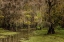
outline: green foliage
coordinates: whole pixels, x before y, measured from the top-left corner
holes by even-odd
[[[59,25],[55,27],[56,29],[60,30],[64,30],[64,28],[63,28]]]
[[[25,24],[30,25],[32,23],[30,21],[26,21]]]
[[[59,25],[55,27],[56,29],[60,30],[61,28],[61,26]]]
[[[40,29],[40,26],[37,26],[37,29]]]
[[[37,11],[37,17],[40,18],[41,18],[41,12],[39,11]]]

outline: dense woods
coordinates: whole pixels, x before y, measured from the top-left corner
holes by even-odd
[[[64,28],[63,24],[64,26],[64,4],[63,6],[64,2],[63,4],[64,0],[0,0],[0,27],[2,27],[2,28],[14,31],[16,31],[21,28],[36,28],[36,29],[40,28],[40,29],[44,27],[49,27],[48,33],[52,33],[50,32],[55,33],[54,30],[55,27],[59,25],[60,26],[63,28]]]

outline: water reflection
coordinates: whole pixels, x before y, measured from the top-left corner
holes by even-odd
[[[1,37],[0,38],[0,42],[22,42],[24,40],[29,40],[30,34],[33,30],[24,29],[26,30],[21,30],[17,33],[19,34],[11,35],[5,35]]]

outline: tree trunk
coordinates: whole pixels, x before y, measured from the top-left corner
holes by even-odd
[[[52,23],[49,27],[48,33],[46,34],[54,34],[55,32],[53,26],[53,25]]]

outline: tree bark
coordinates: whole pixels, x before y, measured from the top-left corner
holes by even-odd
[[[47,34],[54,34],[55,33],[52,22],[51,25],[50,24],[49,29]]]
[[[49,17],[48,21],[50,24],[48,32],[48,34],[54,34],[55,33],[52,21],[51,12],[52,7],[56,4],[55,0],[50,1],[52,0],[48,0],[47,4],[48,2],[48,5],[49,9],[48,7],[48,13]]]

